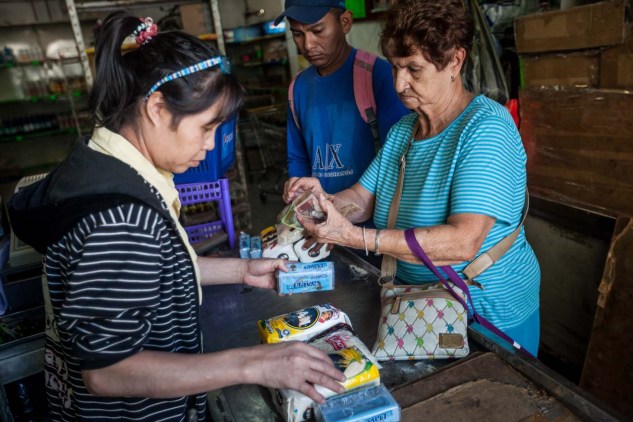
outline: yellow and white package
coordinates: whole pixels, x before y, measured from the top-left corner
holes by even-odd
[[[365,355],[356,347],[349,347],[351,348],[342,349],[328,354],[334,365],[338,369],[346,375],[346,380],[342,384],[347,392],[363,386],[374,385],[380,385],[380,377],[378,368],[373,364],[369,358]],[[336,395],[337,393],[319,385],[315,385],[315,389],[326,398]]]
[[[268,319],[258,321],[258,329],[262,343],[275,343],[293,340],[300,341],[304,341],[340,323],[345,323],[351,326],[351,323],[346,314],[330,304],[318,305]]]
[[[330,353],[347,348],[356,347],[365,356],[371,360],[378,369],[382,368],[373,354],[369,350],[359,337],[355,333],[350,325],[344,323],[340,323],[306,341],[306,343],[312,345],[326,353]]]
[[[380,385],[380,378],[378,368],[361,352],[355,347],[339,350],[328,354],[335,366],[345,374],[348,379],[341,384],[345,387],[345,392],[366,386]],[[314,410],[316,403],[308,397],[297,391],[285,389],[275,389],[271,391],[275,405],[280,414],[289,422],[299,422],[313,420]],[[315,385],[316,390],[327,398],[336,395],[336,393],[322,386]]]

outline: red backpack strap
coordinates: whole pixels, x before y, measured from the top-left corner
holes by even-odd
[[[357,48],[354,64],[353,72],[354,94],[356,103],[359,110],[364,121],[368,122],[366,114],[366,109],[372,109],[375,115],[376,106],[373,89],[372,73],[374,64],[378,56]]]
[[[376,104],[374,94],[372,73],[373,75],[373,69],[377,56],[361,49],[357,49],[353,69],[354,96],[357,107],[363,120],[368,123],[371,129],[374,140],[376,151],[379,151],[381,145],[378,128],[376,112]]]
[[[289,86],[288,93],[288,101],[290,110],[294,121],[298,129],[301,130],[301,127],[299,121],[294,105],[294,86],[296,79],[296,78],[291,81],[291,82]]]

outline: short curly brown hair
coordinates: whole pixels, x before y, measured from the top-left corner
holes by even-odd
[[[408,0],[400,3],[389,10],[382,25],[380,44],[383,55],[388,58],[395,57],[408,57],[413,55],[417,52],[421,52],[427,60],[434,64],[438,70],[443,70],[449,63],[455,48],[464,48],[468,54],[472,47],[474,26],[472,19],[465,9],[462,0]]]

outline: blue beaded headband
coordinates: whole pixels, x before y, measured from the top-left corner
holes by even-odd
[[[193,73],[220,65],[221,72],[225,74],[230,74],[230,64],[226,58],[222,56],[216,56],[193,65],[180,70],[161,79],[153,85],[144,98],[146,101],[161,85],[178,78],[184,77]]]

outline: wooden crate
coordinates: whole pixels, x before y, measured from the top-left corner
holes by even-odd
[[[562,90],[546,89],[529,89],[520,92],[521,134],[528,157],[528,184],[531,193],[545,198],[612,216],[633,215],[633,119],[630,114],[633,109],[633,94],[623,90],[579,89]]]

